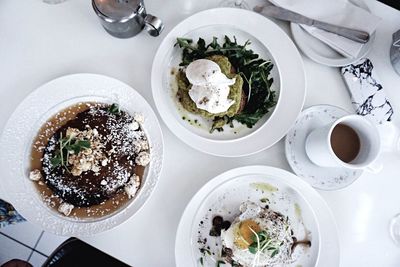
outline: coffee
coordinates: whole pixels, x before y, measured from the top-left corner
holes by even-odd
[[[331,146],[333,151],[338,158],[344,162],[348,163],[354,160],[357,156],[360,151],[360,139],[356,131],[350,127],[344,124],[340,124],[336,125],[332,131],[330,139]]]

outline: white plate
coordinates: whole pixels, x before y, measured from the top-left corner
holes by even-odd
[[[299,253],[299,258],[292,266],[321,266],[326,267],[339,266],[340,258],[339,244],[336,226],[333,216],[328,206],[319,194],[306,183],[291,173],[280,169],[264,166],[248,166],[227,171],[213,179],[200,189],[188,204],[183,214],[178,227],[175,245],[175,257],[177,266],[200,266],[199,260],[200,256],[198,242],[199,234],[208,233],[210,226],[210,221],[214,215],[222,215],[224,219],[232,219],[237,211],[239,203],[249,199],[256,202],[260,203],[260,197],[266,196],[271,200],[270,207],[287,215],[294,221],[294,229],[301,237],[303,229],[296,224],[297,216],[293,210],[293,204],[297,203],[300,207],[302,220],[306,229],[311,232],[310,236],[312,244],[311,248]],[[254,183],[267,183],[278,188],[280,190],[274,193],[257,191],[250,185]],[[217,247],[214,238],[208,237],[207,243],[211,250]],[[203,221],[202,227],[198,227],[201,220]],[[213,266],[211,263],[204,266]]]
[[[301,57],[293,43],[290,39],[276,24],[260,15],[246,10],[227,8],[218,8],[204,11],[191,16],[179,24],[165,37],[156,54],[152,68],[152,90],[155,103],[160,115],[171,131],[187,144],[203,152],[219,156],[234,157],[252,154],[268,148],[281,139],[293,124],[303,105],[306,91],[304,69]],[[250,47],[263,58],[272,60],[275,65],[272,74],[274,81],[273,87],[278,93],[279,97],[278,104],[252,129],[248,129],[244,126],[236,127],[234,131],[227,129],[221,133],[210,134],[207,129],[196,127],[181,119],[188,114],[182,114],[176,100],[171,70],[176,68],[181,58],[181,49],[174,47],[177,37],[186,37],[193,38],[195,42],[200,37],[208,41],[215,35],[221,41],[224,35],[231,37],[236,36],[240,44],[249,39],[252,43]]]
[[[357,56],[358,57],[346,57],[342,55],[321,41],[311,35],[303,29],[300,25],[295,23],[290,23],[291,31],[294,39],[297,45],[304,54],[311,59],[316,62],[325,65],[335,67],[345,66],[353,63],[357,61],[366,56],[366,55],[370,50],[375,39],[375,33],[370,36],[370,40],[365,44]],[[361,0],[353,0],[349,1],[356,5],[364,9],[369,11],[367,5]]]
[[[155,114],[144,98],[128,85],[115,79],[100,75],[92,74],[74,74],[55,79],[43,85],[27,96],[14,112],[6,124],[0,140],[0,174],[2,178],[1,185],[7,200],[11,201],[20,214],[31,222],[36,224],[46,231],[59,235],[76,236],[89,236],[110,229],[124,222],[138,211],[145,203],[156,186],[161,171],[163,152],[163,142],[161,129]],[[131,114],[140,113],[146,118],[143,127],[149,141],[152,159],[146,170],[143,180],[143,185],[136,197],[123,208],[116,212],[103,218],[88,220],[78,220],[63,216],[46,205],[41,199],[32,181],[28,179],[30,161],[29,161],[32,142],[36,136],[38,130],[47,120],[60,110],[75,104],[90,101],[105,103],[119,103],[121,108]]]
[[[305,148],[306,137],[315,129],[319,127],[322,127],[339,118],[349,114],[347,111],[337,107],[329,105],[317,105],[306,109],[302,112],[293,127],[286,136],[285,143],[285,151],[286,157],[294,173],[303,179],[315,188],[323,190],[337,190],[348,186],[361,176],[363,172],[362,170],[355,170],[344,168],[330,168],[317,166],[307,156]]]

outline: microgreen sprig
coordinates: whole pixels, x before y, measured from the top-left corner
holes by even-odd
[[[266,231],[255,232],[252,228],[249,228],[253,233],[252,239],[253,241],[248,248],[249,252],[256,255],[255,256],[253,262],[253,266],[256,266],[258,264],[258,260],[261,253],[269,252],[267,253],[272,257],[276,256],[279,252],[279,250],[281,243],[271,238]]]
[[[119,115],[120,113],[120,108],[118,104],[113,103],[107,110],[109,113],[116,115]]]
[[[91,144],[89,140],[79,140],[74,137],[71,135],[63,138],[63,136],[61,132],[60,134],[60,138],[58,142],[59,148],[56,152],[54,157],[50,159],[50,162],[53,168],[60,166],[64,167],[67,171],[69,171],[68,167],[69,161],[69,157],[72,153],[76,155],[80,152],[91,147]]]

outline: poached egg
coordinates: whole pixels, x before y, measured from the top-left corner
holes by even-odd
[[[191,89],[189,91],[189,95],[199,109],[205,110],[210,113],[215,114],[225,112],[236,102],[228,98],[230,91],[230,86],[236,82],[236,78],[230,79],[220,71],[222,70],[217,63],[207,59],[198,59],[189,64],[186,69],[186,77],[192,85]]]

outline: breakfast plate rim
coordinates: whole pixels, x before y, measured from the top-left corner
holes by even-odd
[[[254,12],[230,8],[217,8],[203,11],[190,16],[173,28],[164,39],[158,49],[153,61],[151,77],[152,93],[156,108],[160,116],[169,129],[180,139],[185,143],[198,150],[212,155],[224,157],[236,157],[254,154],[268,148],[280,140],[291,127],[304,104],[306,92],[306,83],[304,66],[300,53],[288,35],[272,21]],[[204,138],[192,132],[179,123],[178,118],[173,114],[163,98],[171,96],[165,93],[162,75],[166,67],[164,63],[170,49],[175,43],[176,37],[183,36],[195,28],[214,25],[224,25],[237,28],[258,39],[272,55],[279,69],[281,84],[279,101],[271,116],[267,121],[269,127],[262,127],[252,133],[246,138],[235,139],[223,142]],[[269,38],[271,32],[279,36],[279,42],[269,40],[267,46],[265,40]],[[247,16],[246,25],[234,18]],[[261,26],[265,29],[269,29],[269,32],[256,30]],[[271,127],[275,131],[270,131]]]
[[[7,121],[0,137],[0,147],[4,148],[0,153],[0,170],[3,180],[1,187],[6,199],[10,201],[22,216],[29,221],[47,231],[57,235],[72,236],[90,236],[113,228],[123,223],[141,210],[153,193],[161,174],[164,150],[163,152],[164,143],[161,128],[156,115],[146,100],[135,90],[127,84],[116,79],[104,75],[88,73],[78,73],[62,76],[47,82],[38,87],[22,100]],[[89,96],[95,98],[103,98],[111,101],[123,96],[132,99],[139,103],[136,111],[145,115],[144,129],[151,145],[151,155],[152,159],[147,169],[147,175],[143,186],[134,200],[130,201],[125,207],[108,216],[94,220],[73,220],[58,214],[40,200],[39,194],[33,194],[35,190],[28,179],[27,174],[26,149],[24,145],[31,140],[31,132],[43,115],[60,103],[68,102],[73,99],[85,98]],[[122,108],[136,109],[132,105],[124,103]],[[4,145],[11,141],[19,141],[9,147]],[[21,122],[28,124],[21,127]],[[36,207],[35,203],[41,205]],[[70,90],[63,90],[70,87]]]
[[[255,174],[276,176],[282,178],[284,182],[293,187],[300,192],[311,207],[316,219],[319,230],[319,241],[320,247],[316,266],[338,266],[340,261],[340,254],[338,232],[336,222],[330,209],[326,202],[318,192],[307,183],[294,174],[282,169],[268,166],[258,165],[242,167],[229,170],[218,175],[209,181],[198,190],[188,203],[183,212],[177,229],[175,241],[175,260],[178,267],[187,266],[188,262],[192,262],[191,244],[188,244],[192,233],[192,221],[197,212],[197,208],[201,205],[208,194],[210,192],[228,181],[247,174]]]

